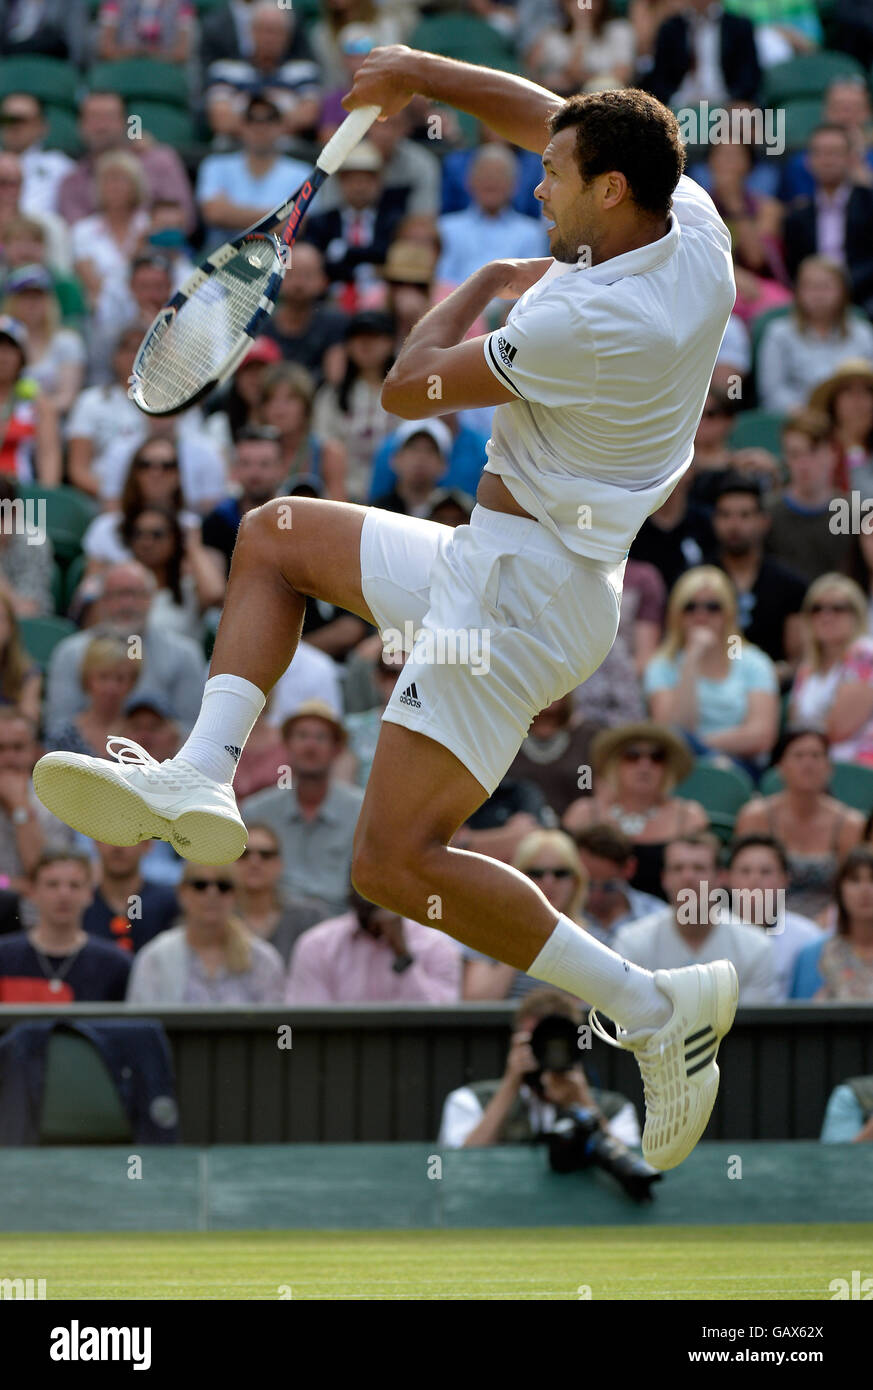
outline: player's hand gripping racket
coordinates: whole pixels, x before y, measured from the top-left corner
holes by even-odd
[[[284,277],[289,249],[293,244],[301,221],[319,186],[341,166],[381,112],[378,106],[367,106],[352,110],[323,149],[312,173],[293,196],[262,220],[209,255],[156,317],[137,351],[128,394],[140,409],[153,416],[172,415],[199,401],[235,370],[272,312]]]

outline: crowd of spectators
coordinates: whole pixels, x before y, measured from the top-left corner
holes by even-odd
[[[182,862],[164,842],[123,849],[90,843],[52,818],[34,797],[29,772],[43,749],[114,755],[132,741],[159,760],[175,753],[196,716],[239,525],[246,512],[287,493],[369,504],[453,526],[468,522],[490,432],[491,409],[402,422],[381,407],[381,383],[412,324],[482,263],[545,254],[548,246],[535,196],[540,160],[422,98],[375,126],[312,206],[271,319],[231,380],[201,405],[167,421],[144,417],[126,396],[131,364],[146,325],[204,252],[251,223],[293,190],[345,113],[339,101],[371,47],[388,42],[426,43],[462,19],[468,49],[566,93],[639,85],[678,109],[704,101],[736,113],[764,105],[771,73],[794,58],[839,47],[845,64],[823,82],[818,123],[784,150],[722,139],[689,150],[689,171],[708,188],[732,232],[739,295],[698,428],[692,469],[642,528],[628,559],[619,637],[599,672],[538,715],[502,785],[459,832],[455,844],[503,859],[536,881],[557,909],[651,970],[729,955],[739,969],[742,1001],[873,999],[873,791],[862,811],[828,789],[841,765],[873,771],[873,536],[861,523],[873,501],[873,117],[869,81],[873,28],[863,7],[835,0],[825,26],[812,0],[628,0],[413,3],[401,0],[332,0],[320,7],[246,0],[210,5],[113,0],[100,4],[0,3],[0,924],[0,1002],[125,999],[148,1005],[522,999],[536,981],[455,943],[435,919],[407,922],[362,900],[349,887],[352,838],[385,707],[403,663],[360,618],[310,599],[300,648],[273,693],[240,762],[236,786],[251,838],[239,863],[220,869]],[[106,76],[139,60],[173,66],[186,92],[192,138],[167,144]],[[52,101],[10,78],[10,59],[62,59],[77,81],[76,136],[55,139]],[[61,485],[88,517],[75,536],[54,533],[51,511]],[[703,767],[742,792],[729,814],[692,781]],[[22,534],[16,502],[48,500],[48,538]],[[731,905],[689,919],[685,906],[721,888]],[[509,306],[495,301],[469,333],[499,327]],[[53,649],[37,641],[55,621]]]

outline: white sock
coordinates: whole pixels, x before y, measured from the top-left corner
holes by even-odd
[[[192,765],[208,777],[223,783],[232,782],[241,753],[255,723],[267,701],[261,689],[244,678],[231,674],[221,674],[207,679],[200,713],[188,738],[174,758]]]
[[[536,958],[528,968],[527,973],[583,999],[630,1032],[650,1027],[657,1028],[667,1022],[672,1013],[672,1005],[655,985],[653,974],[629,962],[562,914],[553,932]]]

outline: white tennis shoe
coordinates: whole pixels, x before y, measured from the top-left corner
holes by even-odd
[[[118,762],[75,753],[53,752],[41,757],[33,771],[33,786],[40,801],[60,820],[93,839],[117,846],[130,846],[149,839],[167,840],[183,858],[207,865],[222,865],[238,859],[247,845],[247,831],[238,810],[231,784],[218,784],[184,761],[157,762],[145,749],[130,739],[115,735],[107,740],[107,750]]]
[[[718,1092],[719,1070],[716,1061],[719,1043],[732,1026],[738,1000],[738,979],[733,963],[724,959],[713,963],[654,972],[655,984],[674,1004],[672,1017],[659,1029],[629,1033],[619,1028],[615,1039],[605,1030],[593,1008],[588,1015],[592,1028],[605,1043],[634,1052],[642,1074],[646,1112],[642,1149],[646,1161],[662,1171],[677,1166],[691,1153],[706,1127]]]

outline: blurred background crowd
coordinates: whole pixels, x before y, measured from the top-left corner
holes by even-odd
[[[310,600],[301,645],[245,748],[235,785],[251,838],[242,860],[222,870],[185,863],[163,842],[122,849],[92,844],[52,819],[33,796],[29,773],[44,749],[105,755],[108,735],[136,741],[159,761],[175,752],[196,717],[241,516],[274,496],[292,494],[367,503],[454,526],[468,521],[490,431],[490,409],[404,422],[381,408],[380,386],[406,334],[420,316],[487,260],[548,254],[536,197],[542,164],[461,115],[420,99],[373,129],[312,206],[269,325],[227,386],[179,418],[147,419],[127,400],[126,385],[143,329],[204,252],[251,223],[294,189],[344,115],[340,100],[370,48],[393,41],[523,73],[563,94],[636,84],[678,110],[773,111],[784,123],[785,149],[737,142],[688,143],[689,172],[709,190],[732,232],[738,296],[695,440],[694,464],[666,504],[646,521],[629,555],[619,638],[597,674],[537,717],[508,776],[455,842],[513,864],[538,882],[553,904],[649,969],[731,956],[740,972],[741,1002],[873,1000],[873,534],[873,220],[873,10],[866,0],[522,0],[416,4],[373,0],[230,0],[0,0],[0,1002],[124,1000],[152,1005],[518,999],[536,982],[461,947],[427,923],[404,922],[349,893],[350,845],[385,706],[403,665],[360,618]],[[688,914],[682,904],[726,888],[730,910]],[[495,301],[470,334],[499,327],[509,306]],[[46,502],[47,538],[22,525]]]

